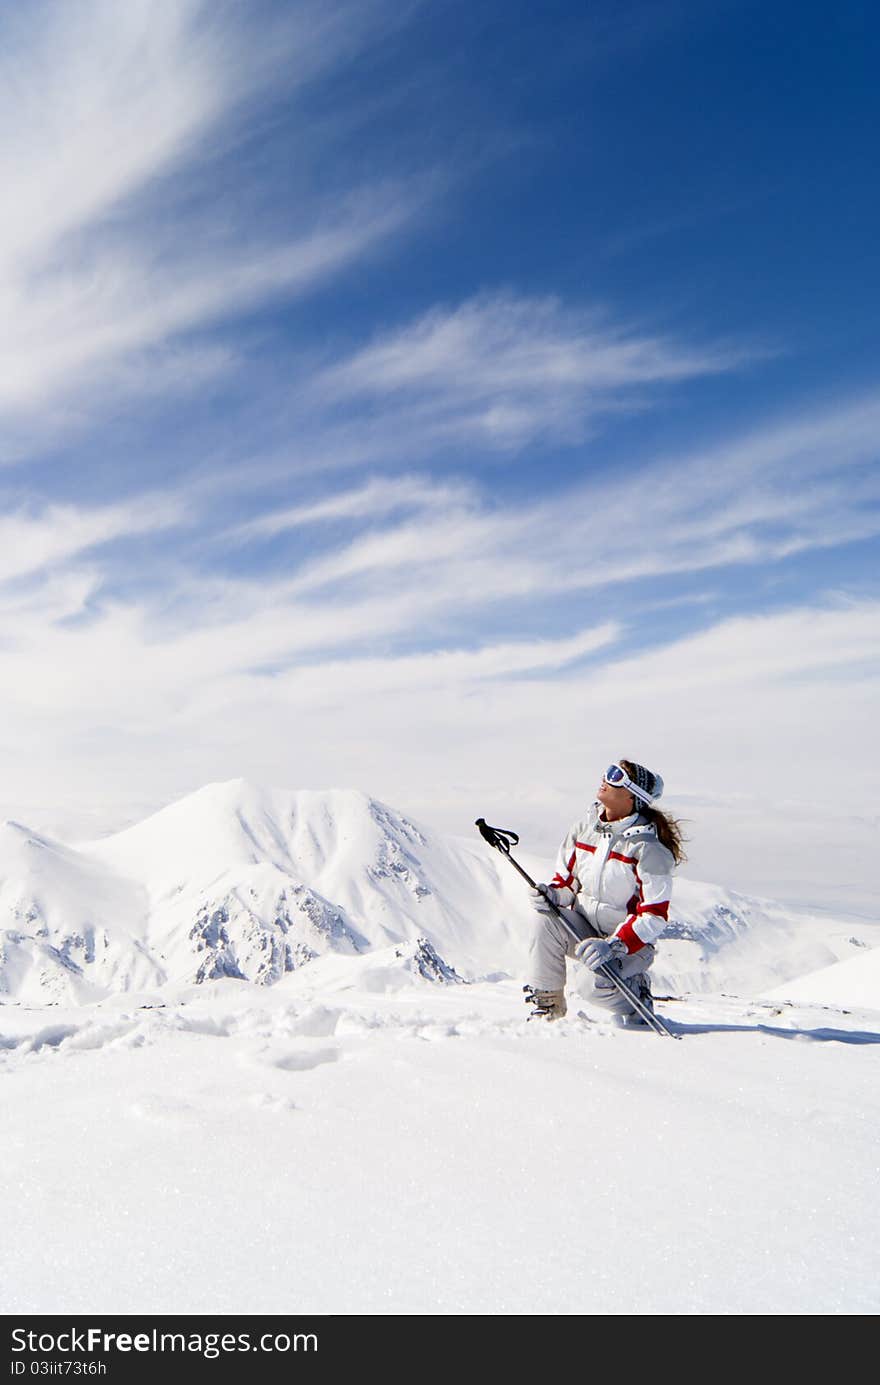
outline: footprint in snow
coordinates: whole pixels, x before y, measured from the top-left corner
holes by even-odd
[[[338,1061],[340,1054],[337,1049],[329,1048],[306,1050],[293,1050],[286,1052],[273,1051],[266,1055],[265,1060],[268,1064],[284,1071],[306,1071],[327,1063]]]
[[[307,1010],[303,1013],[290,1016],[284,1023],[282,1032],[287,1035],[319,1038],[328,1037],[335,1033],[341,1017],[341,1011],[319,1005]]]
[[[250,1103],[255,1107],[275,1113],[292,1112],[298,1109],[295,1102],[290,1098],[267,1092],[254,1093],[250,1098]]]
[[[154,1095],[146,1095],[129,1104],[126,1109],[128,1115],[134,1119],[152,1125],[173,1129],[186,1128],[196,1123],[197,1115],[194,1107],[184,1102],[176,1102],[162,1096]]]
[[[79,1026],[67,1024],[55,1024],[43,1028],[32,1035],[23,1037],[17,1045],[22,1053],[37,1053],[45,1049],[56,1049],[79,1033]]]
[[[342,1056],[341,1050],[333,1046],[317,1046],[307,1040],[301,1044],[286,1044],[275,1035],[272,1042],[242,1046],[234,1055],[234,1061],[240,1068],[264,1070],[270,1068],[287,1072],[306,1072],[322,1065],[339,1061]]]

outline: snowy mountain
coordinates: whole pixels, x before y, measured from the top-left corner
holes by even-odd
[[[114,993],[230,978],[269,986],[326,954],[360,958],[389,955],[421,978],[450,981],[523,974],[532,919],[527,890],[512,868],[474,834],[473,840],[441,838],[376,800],[356,791],[284,791],[233,781],[206,786],[125,831],[102,840],[69,847],[8,822],[0,830],[0,1001],[83,1003]],[[869,937],[853,937],[853,923],[803,915],[717,887],[682,879],[677,882],[670,925],[656,966],[657,989],[675,994],[723,990],[753,994],[850,957]],[[535,878],[548,878],[550,865],[520,856]]]
[[[432,838],[402,815],[357,791],[295,792],[257,788],[240,780],[207,786],[120,834],[74,847],[50,841],[9,822],[0,832],[0,998],[28,1001],[90,1000],[111,992],[230,977],[268,985],[327,952],[355,955],[426,939],[423,957],[437,955],[436,972],[463,970],[472,977],[507,964],[518,965],[522,948],[523,894],[510,906],[513,883],[504,879],[489,852]]]
[[[7,822],[0,827],[0,1000],[11,998],[34,1004],[70,999],[87,1002],[111,991],[144,988],[162,982],[165,974],[146,944],[147,898],[135,881],[122,877],[89,854],[29,831],[18,823]]]

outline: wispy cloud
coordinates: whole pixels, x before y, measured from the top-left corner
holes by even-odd
[[[324,499],[271,512],[251,521],[234,527],[223,535],[224,539],[232,537],[244,542],[334,521],[362,521],[380,519],[404,510],[426,511],[430,508],[464,504],[475,500],[475,488],[463,482],[436,482],[426,476],[405,475],[385,478],[378,477],[357,488],[334,492]]]
[[[0,236],[0,257],[4,263],[33,262],[78,230],[93,231],[105,217],[204,151],[207,137],[213,138],[212,156],[234,137],[224,124],[233,114],[241,123],[255,97],[261,105],[282,86],[287,97],[358,50],[383,8],[380,4],[315,3],[299,0],[281,10],[260,0],[246,6],[198,0],[129,0],[122,6],[111,0],[33,0],[26,12],[8,8],[3,17],[3,54],[0,58],[0,175],[15,195],[6,206]],[[234,140],[243,136],[240,122]]]
[[[739,348],[711,346],[699,349],[618,325],[598,314],[566,308],[552,297],[539,299],[507,293],[482,295],[452,308],[436,308],[409,325],[384,334],[349,358],[328,368],[312,383],[315,396],[335,401],[380,401],[399,428],[433,446],[465,440],[496,448],[514,447],[541,435],[574,439],[593,417],[628,403],[633,407],[650,387],[671,384],[742,367],[758,353]]]
[[[276,295],[307,293],[397,231],[413,211],[413,194],[385,180],[304,195],[286,214],[265,218],[259,235],[249,226],[247,206],[226,200],[219,160],[232,141],[230,118],[236,117],[235,140],[283,84],[285,99],[355,51],[382,7],[298,3],[280,12],[272,6],[213,5],[204,0],[131,0],[123,6],[107,0],[38,0],[24,15],[7,9],[2,22],[5,51],[0,63],[0,183],[8,191],[0,232],[0,420],[27,417],[43,431],[75,391],[79,405],[99,403],[102,389],[147,389],[154,370],[186,388],[230,367],[230,348],[187,338]],[[149,374],[131,366],[151,350]],[[199,158],[195,188],[182,175]],[[213,159],[217,172],[213,186],[205,174]]]
[[[299,506],[278,508],[217,536],[216,551],[273,537],[283,544],[274,566],[267,571],[203,569],[206,542],[192,496],[184,488],[177,502],[146,497],[126,505],[91,509],[58,506],[9,516],[2,531],[1,577],[67,580],[66,593],[89,590],[90,619],[70,628],[59,614],[58,587],[47,587],[43,621],[30,586],[5,593],[5,623],[47,668],[57,663],[60,639],[71,698],[79,668],[84,699],[92,696],[91,671],[111,647],[119,655],[105,681],[139,702],[149,698],[150,668],[160,688],[286,676],[309,677],[315,686],[377,681],[381,667],[396,670],[391,682],[508,667],[537,667],[545,657],[559,666],[588,651],[578,641],[592,610],[621,622],[613,637],[638,640],[643,669],[655,639],[638,614],[646,594],[656,605],[661,577],[773,560],[878,531],[876,476],[851,458],[866,445],[867,400],[853,406],[789,432],[789,448],[780,447],[778,428],[725,452],[727,466],[718,470],[709,454],[682,479],[673,465],[660,464],[640,475],[651,526],[636,530],[613,483],[588,483],[534,503],[501,498],[476,486],[422,476],[373,478],[347,490],[333,489]],[[102,546],[130,535],[157,533],[175,524],[188,536],[167,571],[156,567],[148,549],[127,565],[124,595],[116,591],[112,558],[105,561]],[[651,679],[672,696],[681,679],[681,649],[675,671],[666,676],[659,666]],[[801,446],[809,453],[810,480],[792,493]],[[842,646],[822,642],[819,664],[846,656]],[[635,678],[636,667],[615,666],[610,680]],[[749,659],[756,659],[755,625],[746,624]],[[824,439],[825,470],[820,467],[815,437]],[[739,627],[730,624],[723,635],[729,650]],[[755,452],[765,460],[757,482],[753,474]]]
[[[360,696],[366,697],[394,692],[435,695],[442,688],[463,687],[492,680],[514,678],[562,670],[601,650],[607,650],[620,637],[620,625],[614,621],[578,631],[566,639],[488,643],[475,649],[444,649],[428,653],[384,658],[354,658],[326,661],[289,672],[283,683],[295,701],[320,706],[327,702],[328,690],[341,685],[356,686]]]
[[[354,594],[392,600],[401,589],[417,594],[436,619],[439,608],[468,613],[507,599],[565,609],[574,595],[609,588],[625,594],[628,584],[781,562],[793,555],[860,541],[880,533],[880,472],[874,464],[880,427],[880,400],[870,396],[788,423],[778,423],[688,456],[620,466],[601,475],[519,496],[498,485],[387,477],[339,490],[303,506],[271,510],[235,530],[240,543],[309,526],[311,542],[306,550],[295,540],[283,555],[285,600],[309,598],[321,604],[344,605]],[[333,518],[332,539],[324,543],[316,526]]]
[[[365,199],[359,215],[343,213],[341,220],[290,244],[198,256],[178,255],[171,265],[145,247],[129,246],[124,256],[104,245],[97,260],[67,261],[61,270],[48,270],[0,284],[0,412],[32,408],[97,377],[124,383],[141,388],[128,363],[131,355],[170,342],[175,375],[185,367],[202,379],[213,370],[227,369],[229,353],[196,344],[192,363],[189,349],[175,341],[188,331],[206,328],[279,291],[289,295],[315,288],[324,278],[362,254],[402,224],[409,210],[405,200],[368,207]],[[143,385],[149,390],[154,362]]]
[[[659,461],[637,472],[641,504],[633,511],[631,484],[621,487],[615,474],[523,497],[469,480],[418,474],[374,476],[344,489],[327,483],[297,505],[277,504],[242,524],[217,526],[210,516],[212,497],[187,484],[113,506],[21,505],[4,521],[0,579],[76,570],[87,554],[89,570],[105,579],[93,605],[129,609],[134,661],[138,627],[151,645],[166,645],[170,665],[177,658],[177,631],[207,667],[228,668],[229,653],[242,670],[268,664],[278,669],[312,651],[364,650],[379,641],[388,656],[414,642],[447,648],[507,629],[514,618],[529,636],[561,638],[569,622],[580,629],[595,594],[602,592],[602,612],[626,612],[650,580],[654,603],[666,592],[661,579],[782,562],[792,555],[855,541],[880,533],[880,478],[872,465],[871,421],[880,416],[877,400],[865,399],[789,428],[778,426],[688,460]],[[149,544],[125,551],[124,602],[120,607],[118,552],[98,553],[98,548],[124,536],[160,534],[175,525],[185,540],[157,561]]]
[[[0,584],[32,574],[47,578],[93,550],[118,540],[157,532],[182,524],[186,515],[185,507],[179,499],[162,496],[140,496],[136,503],[88,508],[70,505],[49,505],[36,512],[21,511],[0,515]],[[26,591],[22,594],[26,604],[32,604],[32,593]],[[92,588],[96,581],[95,574],[90,574],[87,584]],[[80,586],[80,575],[74,573],[74,587]]]

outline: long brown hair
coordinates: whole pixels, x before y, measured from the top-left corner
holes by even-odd
[[[671,853],[676,864],[686,861],[687,857],[684,848],[685,838],[681,821],[653,806],[637,801],[636,806],[640,814],[654,825],[659,840]],[[635,773],[634,764],[622,759],[618,763],[632,777]]]

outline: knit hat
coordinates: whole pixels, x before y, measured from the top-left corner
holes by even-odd
[[[656,801],[662,796],[664,784],[660,775],[653,772],[641,765],[628,761],[630,767],[627,777],[629,782],[627,786],[630,792],[641,801],[649,805]],[[621,769],[624,766],[619,762]]]

